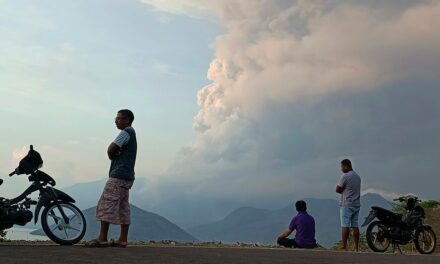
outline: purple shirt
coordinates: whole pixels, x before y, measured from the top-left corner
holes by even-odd
[[[306,212],[299,212],[291,221],[289,228],[292,231],[296,230],[295,241],[300,247],[307,248],[316,248],[315,231],[315,222],[313,217]]]

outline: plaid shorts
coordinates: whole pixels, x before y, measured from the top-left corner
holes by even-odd
[[[129,195],[129,189],[133,186],[133,181],[130,181],[113,178],[110,177],[107,182],[105,186],[102,194],[99,200],[96,210],[96,216],[97,220],[119,225],[124,224],[130,224],[131,220],[130,216]]]

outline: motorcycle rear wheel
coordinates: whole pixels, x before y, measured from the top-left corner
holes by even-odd
[[[372,251],[381,253],[386,252],[389,247],[391,243],[390,238],[386,236],[387,231],[385,225],[384,227],[380,221],[373,221],[368,227],[366,233],[366,237],[368,245]]]
[[[436,236],[432,228],[425,226],[420,226],[415,232],[415,238],[414,243],[416,248],[419,252],[421,254],[432,254],[436,249]]]

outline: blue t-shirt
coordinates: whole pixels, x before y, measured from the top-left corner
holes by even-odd
[[[135,177],[135,173],[134,171],[136,159],[137,151],[137,143],[135,130],[131,127],[126,127],[128,128],[123,129],[113,143],[120,147],[120,153],[114,157],[111,163],[109,174],[110,177],[125,180],[133,181]]]
[[[292,231],[296,231],[295,241],[300,247],[307,248],[314,248],[317,246],[315,238],[315,219],[306,212],[299,212],[291,221],[289,228]]]

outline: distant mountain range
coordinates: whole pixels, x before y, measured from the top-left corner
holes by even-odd
[[[130,225],[129,240],[134,241],[148,241],[152,240],[154,241],[169,240],[182,242],[195,241],[198,240],[173,223],[161,216],[150,212],[145,211],[133,205],[130,205],[131,211],[132,224]],[[96,206],[83,211],[87,224],[87,231],[84,240],[88,240],[96,238],[99,233],[100,225],[95,216]],[[120,227],[112,225],[109,231],[109,238],[113,238],[117,239],[119,236]],[[45,235],[42,229],[38,229],[30,233],[34,235]]]
[[[151,202],[145,194],[146,186],[148,186],[148,182],[145,178],[137,177],[133,187],[130,191],[130,202],[145,210],[152,211],[165,217],[180,226],[185,228],[197,225],[209,223],[221,219],[226,215],[243,205],[233,200],[211,199],[200,199],[197,197],[180,197],[177,199],[173,197],[160,197],[160,201]],[[72,196],[76,201],[77,206],[83,210],[96,205],[99,199],[107,179],[102,180],[77,184],[61,189],[65,192]]]
[[[143,194],[148,181],[142,178],[138,178],[130,192],[130,202],[139,206],[142,210],[154,211],[160,217],[168,219],[174,224],[181,227],[193,236],[191,240],[195,238],[205,241],[242,242],[273,244],[277,235],[286,229],[292,217],[296,214],[293,204],[276,210],[262,209],[251,207],[242,207],[238,202],[210,199],[201,199],[185,197],[180,199],[164,200],[153,206],[146,199]],[[332,199],[306,199],[309,209],[309,213],[313,215],[316,221],[318,242],[325,247],[330,247],[340,239],[339,201]],[[97,181],[78,184],[62,189],[77,200],[77,204],[82,210],[95,206],[100,196],[107,179]],[[380,206],[391,209],[390,203],[379,195],[375,194],[367,194],[362,197],[362,207],[360,215],[360,223],[366,217],[372,205]],[[143,219],[137,219],[132,223],[143,222]],[[90,222],[96,222],[93,217]]]
[[[65,192],[74,198],[78,207],[83,210],[91,207],[96,206],[104,188],[107,179],[102,179],[102,180],[83,183],[79,183],[65,188],[61,189],[64,193]],[[136,179],[136,181],[132,188],[130,192],[130,203],[132,200],[132,193],[140,193],[143,187],[146,183],[146,179]],[[135,201],[134,204],[138,204]]]
[[[265,244],[274,244],[278,234],[287,229],[291,219],[296,213],[293,205],[290,205],[277,210],[268,210],[249,207],[239,208],[221,220],[208,224],[188,228],[187,231],[196,237],[203,241],[221,241],[227,243],[241,242],[250,243],[254,243],[259,242]],[[332,247],[340,238],[340,229],[339,206],[337,200],[327,199],[306,199],[310,214],[315,218],[316,224],[316,235],[318,242],[325,247]],[[367,215],[372,205],[390,208],[391,206],[389,202],[377,194],[367,194],[362,197],[362,207],[360,215],[360,221],[361,223]]]

